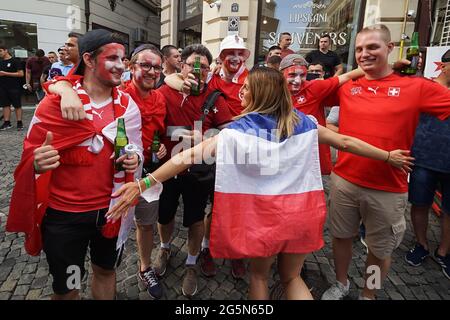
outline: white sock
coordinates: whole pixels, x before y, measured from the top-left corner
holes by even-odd
[[[197,261],[198,254],[194,256],[189,254],[188,254],[186,262],[186,265],[195,265]]]
[[[201,247],[202,249],[209,248],[209,239],[206,239],[204,236],[202,242]]]
[[[166,249],[170,249],[170,243],[165,243],[161,242],[160,246],[162,247],[160,248]]]
[[[347,278],[347,280],[346,284],[344,284],[339,281],[336,281],[343,285],[346,290],[349,290],[350,284],[349,280]]]

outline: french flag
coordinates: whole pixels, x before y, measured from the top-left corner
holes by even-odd
[[[232,123],[229,127],[220,132],[216,152],[216,176],[210,250],[213,257],[217,258],[236,259],[256,257],[269,257],[281,252],[288,253],[308,253],[318,250],[324,245],[323,236],[323,227],[326,215],[326,206],[321,177],[318,148],[318,133],[316,121],[300,112],[296,111],[301,120],[295,128],[294,134],[286,139],[279,140],[276,136],[277,120],[273,117],[256,113],[250,113]]]

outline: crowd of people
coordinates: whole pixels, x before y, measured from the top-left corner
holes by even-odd
[[[172,253],[171,246],[180,196],[183,201],[183,226],[188,228],[187,256],[181,290],[186,297],[196,296],[200,273],[207,277],[216,276],[215,257],[230,260],[232,277],[242,279],[249,270],[249,299],[269,299],[268,280],[272,264],[276,261],[287,299],[313,299],[300,274],[307,255],[324,247],[323,229],[327,217],[331,231],[336,281],[321,297],[325,300],[343,299],[349,292],[348,268],[352,257],[352,242],[363,223],[368,251],[365,272],[367,279],[372,266],[379,267],[382,282],[388,274],[393,251],[401,244],[406,228],[405,217],[408,200],[414,205],[411,213],[417,244],[405,257],[409,264],[417,266],[430,254],[426,234],[429,208],[439,184],[442,192],[442,242],[434,254],[449,280],[450,254],[450,171],[449,165],[450,127],[450,56],[442,56],[443,72],[435,81],[402,75],[394,71],[409,63],[401,60],[393,66],[387,61],[394,48],[389,29],[382,24],[361,29],[355,40],[355,58],[360,68],[345,73],[340,59],[330,49],[330,36],[322,35],[318,49],[303,57],[290,49],[291,35],[282,32],[279,44],[270,48],[265,65],[247,69],[246,62],[251,53],[240,36],[230,35],[221,42],[219,56],[214,59],[208,48],[200,44],[190,45],[181,50],[171,44],[160,49],[150,44],[140,45],[127,57],[122,39],[115,34],[102,29],[90,31],[84,35],[70,34],[66,44],[51,55],[52,64],[34,74],[44,54],[40,51],[27,63],[26,86],[35,91],[35,80],[45,93],[36,110],[25,141],[21,161],[15,172],[15,183],[6,227],[9,232],[26,232],[26,251],[33,255],[45,252],[53,282],[54,299],[80,299],[79,288],[68,287],[68,266],[78,266],[84,276],[84,263],[88,248],[93,272],[92,295],[94,299],[114,299],[116,294],[116,269],[120,263],[123,249],[131,224],[135,224],[139,263],[137,276],[153,299],[161,299],[164,293],[162,285]],[[22,116],[14,87],[5,85],[7,79],[23,77],[5,47],[0,49],[0,91],[6,126],[11,125],[5,110],[14,105],[18,119]],[[134,145],[135,152],[114,157],[116,134],[121,127],[119,119],[124,119],[128,144]],[[375,300],[377,291],[366,284],[358,297],[362,300]],[[332,176],[327,206],[324,191],[323,176]],[[160,243],[155,260],[151,259],[156,228]],[[330,145],[339,150],[336,165],[331,162]],[[332,106],[339,106],[327,117],[326,110]],[[205,212],[210,201],[212,210]]]

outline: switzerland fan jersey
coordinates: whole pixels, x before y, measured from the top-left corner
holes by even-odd
[[[49,187],[49,207],[59,210],[69,212],[84,212],[96,210],[108,207],[111,199],[111,192],[113,187],[112,178],[114,174],[113,160],[110,158],[114,151],[113,145],[104,138],[104,146],[98,155],[94,155],[88,151],[88,146],[78,146],[68,150],[61,152],[61,158],[67,157],[69,152],[75,148],[84,153],[86,157],[94,157],[94,161],[88,166],[76,165],[65,163],[62,159],[60,167],[53,171]],[[112,97],[103,103],[97,104],[91,101],[94,126],[99,133],[107,125],[114,121],[114,114]]]
[[[294,96],[292,96],[293,104],[296,109],[308,115],[311,115],[315,117],[320,125],[326,126],[325,112],[324,107],[324,99],[334,92],[339,86],[339,81],[338,77],[333,77],[326,80],[321,80],[305,81],[302,85],[301,90]],[[321,168],[321,173],[324,175],[330,175],[332,167],[330,147],[326,144],[319,144],[319,156]]]
[[[165,121],[165,126],[168,131],[172,127],[188,127],[193,130],[196,121],[200,121],[202,117],[201,109],[208,95],[215,90],[208,86],[206,92],[198,96],[185,95],[177,90],[173,89],[166,85],[164,85],[157,90],[165,97],[167,109],[167,115]],[[209,129],[216,128],[233,120],[230,113],[228,104],[222,96],[219,96],[213,108],[205,118],[202,125],[203,133]],[[167,161],[171,156],[171,152],[174,146],[180,142],[176,141],[171,141],[167,134],[163,136],[163,142],[167,149],[167,156],[162,160]]]
[[[450,91],[441,85],[426,79],[417,77],[403,77],[396,74],[392,74],[384,78],[375,80],[363,78],[345,84],[339,88],[340,110],[339,129],[340,133],[358,138],[378,147],[389,151],[397,149],[410,150],[411,148],[420,113],[424,112],[435,116],[442,120],[450,116]],[[349,181],[360,186],[385,191],[403,193],[408,191],[407,176],[400,170],[384,162],[370,159],[340,151],[334,173]]]
[[[214,90],[219,90],[224,93],[226,100],[229,105],[231,113],[233,117],[238,115],[242,113],[243,108],[241,105],[241,100],[239,96],[239,92],[244,83],[245,80],[248,75],[248,71],[244,64],[232,80],[232,82],[227,82],[222,79],[224,75],[222,69],[220,75],[215,74],[208,83],[209,87]]]

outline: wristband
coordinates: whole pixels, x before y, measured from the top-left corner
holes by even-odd
[[[143,179],[143,180],[145,184],[147,189],[151,187],[151,182],[148,176]]]
[[[142,194],[142,190],[140,185],[140,181],[137,177],[136,182],[137,182],[140,194]]]
[[[160,181],[159,181],[150,173],[148,173],[148,177],[149,175],[156,183],[160,183]]]

